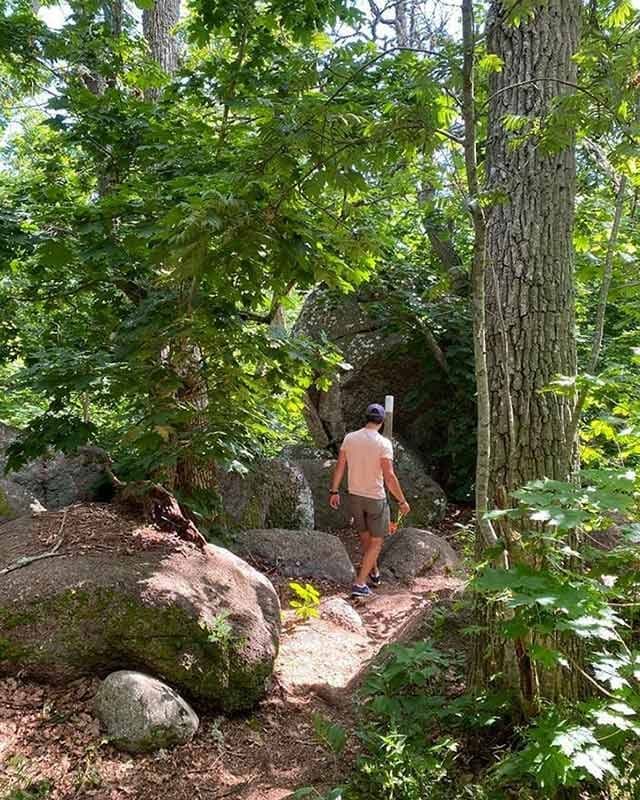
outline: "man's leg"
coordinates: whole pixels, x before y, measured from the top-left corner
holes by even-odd
[[[373,538],[368,530],[359,533],[362,558],[363,560]],[[379,570],[377,560],[372,568],[371,574],[375,576],[379,575]]]
[[[377,562],[383,543],[383,537],[378,537],[370,536],[368,547],[364,553],[360,568],[356,579],[357,585],[362,585],[366,584],[369,575],[377,566]]]
[[[388,532],[389,524],[389,507],[386,501],[368,500],[364,502],[365,508],[364,514],[368,536],[368,543],[364,549],[361,567],[356,580],[360,585],[366,582],[370,575],[379,575],[378,559],[384,539]]]

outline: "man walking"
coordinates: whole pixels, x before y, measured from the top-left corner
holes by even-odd
[[[385,484],[397,500],[402,515],[409,513],[410,509],[393,468],[393,450],[391,442],[380,434],[385,415],[385,409],[379,404],[370,404],[366,411],[366,423],[364,427],[346,435],[340,450],[329,493],[331,507],[337,509],[340,505],[339,489],[346,467],[348,471],[349,510],[360,535],[363,557],[352,591],[353,597],[366,597],[373,594],[367,583],[377,586],[380,582],[377,560],[385,537],[389,531],[390,523],[389,507],[385,491]]]

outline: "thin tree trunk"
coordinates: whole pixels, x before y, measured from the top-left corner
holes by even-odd
[[[188,409],[189,417],[171,437],[170,443],[180,453],[173,467],[165,466],[161,471],[162,482],[185,497],[193,497],[195,493],[214,491],[217,484],[215,463],[209,458],[198,457],[195,453],[197,440],[206,432],[208,421],[207,411],[209,400],[204,359],[201,349],[188,332],[180,333],[164,350],[161,357],[166,368],[173,371],[180,379],[181,385],[171,400],[175,404]],[[152,7],[143,11],[142,26],[152,57],[163,70],[171,76],[175,73],[179,64],[179,47],[175,32],[180,16],[181,0],[156,0]],[[198,288],[198,282],[195,277],[191,281],[185,282],[181,287],[178,313],[185,319],[192,317],[194,300]],[[155,101],[161,96],[159,89],[149,89],[145,93],[146,100]]]
[[[489,509],[488,501],[491,455],[491,428],[490,399],[487,366],[486,331],[485,265],[486,261],[486,226],[480,199],[479,183],[477,173],[475,103],[474,90],[474,71],[473,67],[475,42],[472,0],[462,0],[462,13],[464,58],[463,65],[463,116],[465,128],[464,150],[469,200],[474,230],[474,244],[472,270],[472,287],[474,342],[474,357],[477,391],[478,432],[475,493],[477,525],[485,546],[496,546],[498,540],[490,521],[484,516]]]
[[[618,235],[623,212],[626,188],[626,176],[614,178],[614,186],[617,184],[614,218],[608,241],[605,263],[601,282],[590,356],[587,369],[590,374],[595,373],[599,361],[604,335],[605,317],[613,271],[613,261],[617,246]],[[585,387],[579,393],[572,421],[573,436],[577,434],[580,419],[589,390]]]

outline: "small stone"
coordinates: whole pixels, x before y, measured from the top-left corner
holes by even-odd
[[[138,672],[121,670],[110,674],[101,685],[95,699],[96,713],[106,732],[116,747],[132,753],[150,752],[185,743],[191,740],[199,727],[199,719],[191,707],[171,688],[157,679]]]
[[[364,628],[364,624],[360,616],[354,608],[346,601],[342,598],[334,596],[321,602],[320,607],[320,618],[326,619],[339,626],[354,631],[360,631]]]

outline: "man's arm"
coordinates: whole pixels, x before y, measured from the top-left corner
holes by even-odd
[[[410,507],[406,500],[404,494],[394,470],[393,461],[388,458],[382,458],[381,462],[384,479],[386,486],[399,503],[400,514],[405,515],[409,513]]]
[[[333,475],[330,487],[330,504],[334,509],[339,507],[340,503],[340,496],[338,492],[340,486],[343,479],[347,463],[345,449],[340,449],[337,462]]]

